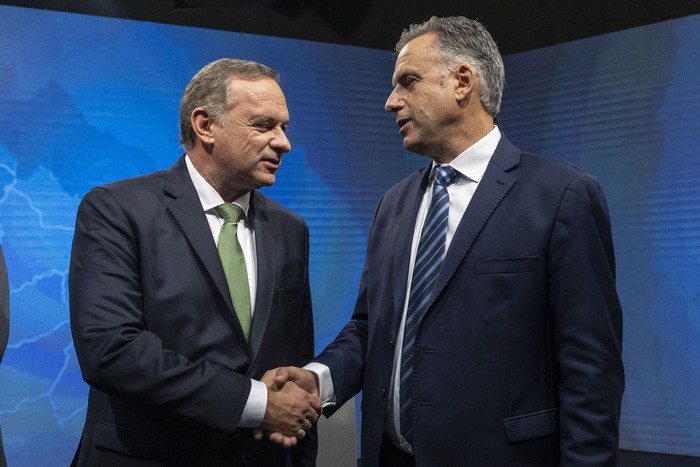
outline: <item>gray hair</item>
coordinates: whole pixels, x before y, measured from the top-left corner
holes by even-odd
[[[223,58],[210,63],[197,72],[187,86],[183,94],[180,105],[180,144],[189,149],[194,145],[196,137],[191,122],[191,113],[198,107],[204,107],[215,123],[224,126],[227,122],[228,111],[233,104],[234,96],[229,96],[229,84],[232,78],[247,80],[253,80],[264,77],[270,78],[279,83],[279,74],[265,65],[252,61]]]
[[[405,29],[395,47],[397,54],[411,40],[428,33],[435,33],[437,37],[437,48],[443,59],[443,63],[446,72],[451,72],[461,63],[467,63],[474,67],[481,84],[480,99],[486,111],[494,118],[499,112],[503,90],[505,83],[505,73],[502,58],[495,42],[492,37],[482,24],[477,21],[468,19],[464,17],[438,17],[434,16],[422,23],[412,25]]]

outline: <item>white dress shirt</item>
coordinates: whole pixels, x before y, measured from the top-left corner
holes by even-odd
[[[250,191],[237,199],[233,203],[239,205],[242,209],[244,214],[238,221],[237,237],[242,248],[246,264],[250,293],[251,315],[255,312],[255,296],[257,288],[257,262],[255,244],[255,235],[247,216],[250,203]],[[213,238],[217,246],[220,231],[224,221],[215,208],[224,203],[224,200],[218,192],[201,176],[192,163],[187,154],[185,158],[188,171],[197,193],[208,222]],[[252,380],[251,390],[239,424],[240,428],[258,428],[264,419],[267,401],[267,388],[265,384],[256,380]]]

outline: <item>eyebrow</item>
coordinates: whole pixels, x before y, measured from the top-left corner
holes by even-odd
[[[274,116],[260,114],[262,115],[256,115],[250,118],[250,122],[255,125],[262,124],[268,124],[272,123],[276,124],[287,125],[289,124],[289,118],[278,118]]]

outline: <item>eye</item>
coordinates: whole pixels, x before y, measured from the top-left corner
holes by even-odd
[[[262,133],[263,132],[268,132],[273,130],[275,125],[275,123],[269,120],[261,120],[257,121],[252,121],[252,126],[258,131]]]
[[[274,131],[278,128],[285,132],[286,132],[288,126],[288,122],[275,120],[276,119],[265,119],[263,120],[253,121],[252,126],[260,132],[267,132]]]
[[[401,76],[397,82],[397,85],[402,87],[408,89],[412,88],[418,80],[416,76],[410,75],[403,75],[405,76]]]

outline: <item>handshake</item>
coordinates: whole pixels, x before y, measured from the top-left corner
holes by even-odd
[[[319,384],[317,375],[311,371],[295,367],[280,367],[266,372],[261,381],[266,384],[268,391],[267,407],[262,424],[255,432],[255,438],[261,440],[266,434],[271,441],[288,448],[296,445],[299,439],[303,438],[316,421],[322,412],[321,402],[319,398]]]

